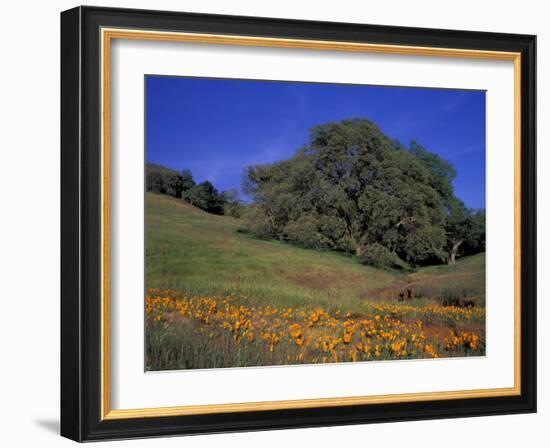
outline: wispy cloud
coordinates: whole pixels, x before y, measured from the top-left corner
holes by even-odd
[[[478,152],[485,152],[485,143],[479,141],[478,143],[463,147],[463,148],[455,151],[451,151],[447,152],[447,157],[450,159],[457,159],[466,155]]]

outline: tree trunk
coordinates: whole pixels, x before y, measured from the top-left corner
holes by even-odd
[[[450,267],[451,266],[456,264],[456,259],[460,245],[463,243],[463,239],[456,241],[453,242],[453,245],[448,258],[447,263]]]
[[[359,239],[355,244],[355,252],[357,257],[361,257],[364,255],[365,251],[365,247],[367,244],[368,239],[368,235],[365,233]]]

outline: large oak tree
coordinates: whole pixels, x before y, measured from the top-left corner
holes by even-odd
[[[454,249],[448,245],[455,238],[470,240],[474,233],[464,234],[464,225],[457,223],[456,204],[452,184],[456,172],[451,164],[414,142],[409,149],[390,139],[371,120],[355,119],[317,126],[310,131],[310,142],[289,159],[271,164],[250,166],[245,169],[244,184],[245,192],[254,198],[254,204],[248,208],[245,229],[261,237],[285,240],[307,247],[328,248],[352,253],[374,265],[382,257],[386,265],[399,266],[404,263],[419,264],[440,258],[453,263],[463,242]],[[469,217],[471,212],[464,208],[464,213]],[[478,233],[475,238],[485,238]]]

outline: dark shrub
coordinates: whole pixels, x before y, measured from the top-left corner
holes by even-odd
[[[228,203],[224,205],[224,213],[222,214],[236,218],[242,218],[244,214],[245,209],[245,205],[238,203]]]
[[[394,269],[396,268],[403,269],[407,268],[406,263],[402,260],[393,252],[392,252],[382,245],[378,243],[373,243],[365,246],[364,251],[360,259],[362,263],[376,267],[383,268],[390,268]]]
[[[274,230],[272,224],[266,214],[262,212],[258,206],[251,205],[244,208],[243,213],[243,224],[238,230],[243,233],[250,233],[261,239],[273,239],[275,236]]]
[[[205,181],[184,192],[182,196],[183,200],[205,211],[213,214],[222,215],[224,214],[224,199],[209,181]]]
[[[302,215],[295,220],[290,222],[285,226],[284,231],[287,240],[297,245],[307,248],[319,248],[323,247],[323,237],[318,233],[318,229],[317,227],[318,223],[315,217],[310,215]]]

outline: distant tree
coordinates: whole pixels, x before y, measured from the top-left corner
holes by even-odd
[[[188,169],[183,169],[181,173],[181,181],[182,191],[186,191],[194,187],[196,184],[193,178],[191,171]]]
[[[180,199],[182,190],[182,178],[178,172],[162,165],[148,163],[146,166],[146,190],[162,194],[166,194]]]
[[[485,210],[480,210],[476,211],[467,209],[463,202],[454,197],[450,204],[449,215],[446,224],[446,235],[447,241],[445,250],[443,253],[445,257],[444,260],[448,265],[454,265],[458,256],[462,254],[475,253],[480,252],[485,250]]]
[[[226,204],[224,196],[219,193],[208,180],[197,185],[190,170],[185,168],[181,173],[162,165],[147,163],[146,168],[146,190],[157,193],[164,194],[183,199],[187,202],[210,213],[222,215]],[[238,197],[235,197],[234,201],[238,201]]]
[[[148,165],[147,169],[146,180],[146,190],[157,193],[165,193],[166,191],[165,189],[162,175],[159,170],[151,169]]]
[[[233,216],[231,217],[240,218],[244,212],[245,206],[240,198],[239,191],[234,188],[225,191],[221,193],[224,201],[224,215]]]
[[[183,189],[182,180],[181,176],[175,171],[171,171],[165,174],[165,178],[166,194],[177,198],[181,198],[182,193]]]
[[[227,203],[236,203],[241,202],[240,200],[240,196],[238,190],[234,188],[231,189],[227,190],[226,190],[221,193]]]
[[[223,198],[209,181],[205,181],[184,192],[183,199],[195,206],[210,213],[221,215],[224,213],[224,206],[225,202]]]

